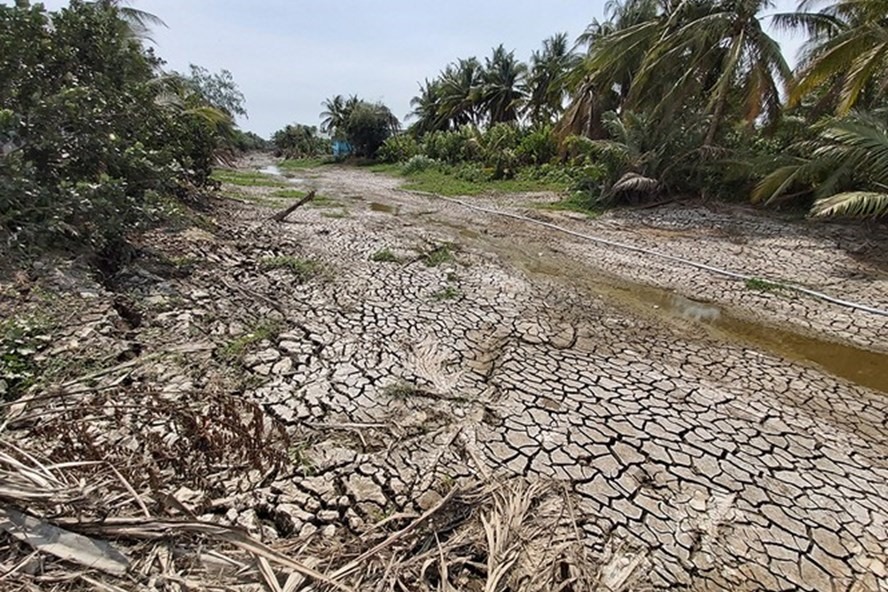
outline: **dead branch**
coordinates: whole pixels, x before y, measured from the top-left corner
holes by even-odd
[[[362,562],[375,555],[399,541],[443,508],[450,502],[460,489],[458,486],[453,488],[438,504],[431,508],[410,524],[401,530],[394,533],[385,540],[362,554],[345,566],[336,571],[332,577],[338,578],[350,573],[359,567]]]
[[[315,198],[316,194],[316,190],[312,190],[306,195],[299,200],[299,201],[283,210],[279,211],[270,218],[271,219],[277,222],[284,222],[289,215],[297,209]]]

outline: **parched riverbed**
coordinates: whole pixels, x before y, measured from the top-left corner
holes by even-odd
[[[208,519],[241,525],[267,540],[353,537],[388,516],[432,509],[452,486],[468,480],[518,477],[555,483],[569,498],[580,540],[600,567],[602,589],[783,590],[888,590],[888,318],[777,290],[763,290],[674,262],[597,244],[553,229],[473,210],[452,202],[400,191],[396,180],[353,168],[307,170],[292,188],[316,188],[322,199],[297,210],[282,224],[268,218],[291,201],[271,196],[279,187],[224,187],[235,199],[217,200],[209,214],[212,225],[151,233],[142,239],[149,252],[175,263],[176,273],[163,273],[138,260],[116,280],[115,289],[128,296],[123,304],[102,287],[77,287],[71,292],[89,316],[73,320],[67,356],[87,348],[129,352],[125,383],[108,373],[108,391],[141,389],[177,400],[198,399],[213,391],[234,392],[282,426],[290,443],[290,472],[229,477],[238,493],[227,504],[207,510],[212,484],[188,483],[198,500],[183,496]],[[887,244],[848,226],[776,221],[736,208],[675,205],[609,214],[595,220],[534,207],[552,195],[469,198],[489,209],[517,213],[596,237],[640,246],[774,281],[789,282],[888,310]],[[132,446],[126,413],[89,427],[121,436],[105,436],[108,449]],[[138,309],[138,321],[120,322],[130,308]],[[37,440],[53,443],[58,434],[45,430]]]

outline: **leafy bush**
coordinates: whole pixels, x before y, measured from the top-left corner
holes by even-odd
[[[516,153],[519,159],[524,164],[537,165],[542,165],[550,162],[555,159],[558,151],[558,146],[555,138],[552,133],[551,127],[546,126],[530,130],[520,141],[516,149]]]
[[[428,157],[451,164],[456,164],[460,162],[476,160],[480,157],[480,146],[476,131],[470,127],[465,126],[456,131],[437,131],[426,135],[422,147],[423,153]]]
[[[414,137],[407,134],[402,134],[388,138],[381,147],[378,154],[378,159],[384,162],[392,163],[405,162],[420,154],[420,146]]]
[[[386,106],[380,103],[370,103],[363,101],[358,101],[348,112],[343,131],[356,156],[371,158],[375,158],[380,148],[389,137],[398,130],[399,126],[397,119]]]
[[[316,127],[298,124],[289,125],[273,134],[272,143],[278,156],[283,156],[288,159],[301,159],[328,155],[331,151],[331,144],[329,140],[318,136],[318,131]]]
[[[234,147],[241,152],[262,151],[269,150],[272,145],[269,141],[254,133],[249,131],[245,132],[241,130],[235,130],[234,141]]]
[[[232,130],[231,118],[210,106],[204,98],[189,91],[178,79],[156,75],[160,61],[147,51],[112,2],[87,3],[74,0],[69,7],[50,13],[41,5],[0,6],[0,105],[4,107],[0,116],[0,227],[16,245],[61,244],[87,245],[101,254],[120,255],[119,245],[129,231],[149,221],[158,210],[152,202],[158,195],[186,195],[196,186],[208,184],[215,151]]]
[[[402,172],[407,175],[413,174],[440,167],[440,163],[433,159],[423,155],[416,155],[406,162],[403,167]]]
[[[493,176],[493,170],[487,169],[480,163],[467,163],[454,168],[454,176],[462,180],[474,183],[480,183],[492,180]]]

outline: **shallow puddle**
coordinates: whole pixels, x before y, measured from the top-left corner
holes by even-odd
[[[397,207],[377,202],[371,202],[370,205],[370,209],[375,212],[380,212],[390,214],[397,216],[400,212],[400,207]]]
[[[715,305],[693,301],[677,294],[645,286],[630,287],[628,291],[642,302],[652,303],[666,313],[699,323],[709,325],[731,341],[745,342],[787,358],[814,363],[830,373],[856,383],[888,394],[888,354],[870,351],[853,346],[812,337],[778,327],[749,321],[735,316]]]
[[[666,320],[690,322],[705,329],[717,339],[749,345],[793,360],[813,363],[829,373],[866,387],[888,394],[888,354],[868,350],[802,334],[791,330],[747,320],[715,304],[693,300],[668,290],[629,282],[593,271],[586,266],[559,256],[544,247],[529,245],[519,247],[505,240],[485,238],[483,242],[491,249],[530,273],[543,274],[586,289],[608,301]]]
[[[286,176],[280,168],[276,165],[271,164],[259,169],[258,168],[258,172],[269,175],[283,177],[287,181],[291,183],[298,184],[304,183],[304,180],[298,178]]]
[[[259,169],[258,170],[259,173],[277,176],[283,176],[283,173],[277,165],[269,165]]]

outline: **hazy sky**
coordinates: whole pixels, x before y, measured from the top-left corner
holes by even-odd
[[[290,122],[318,125],[322,100],[336,94],[357,94],[366,99],[386,102],[401,119],[410,111],[409,103],[422,80],[433,77],[448,63],[460,57],[487,55],[492,47],[502,42],[524,61],[543,39],[557,32],[567,32],[573,40],[593,18],[601,19],[605,0],[337,0],[137,0],[131,5],[161,17],[169,27],[154,31],[158,54],[175,70],[186,71],[190,62],[215,70],[230,69],[247,100],[248,119],[240,121],[242,127],[266,136]],[[788,58],[792,58],[801,40],[781,37]],[[777,0],[777,11],[792,9],[796,0]],[[54,9],[67,4],[66,0],[43,0],[47,8]]]

